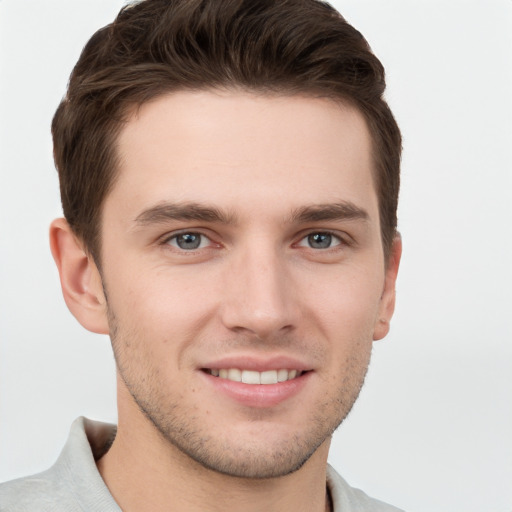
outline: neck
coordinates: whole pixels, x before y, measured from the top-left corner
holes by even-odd
[[[263,510],[270,512],[324,512],[330,510],[326,487],[326,464],[329,441],[324,442],[320,447],[300,469],[286,476],[267,479],[251,479],[228,476],[206,468],[191,459],[165,440],[149,421],[140,415],[134,420],[124,423],[120,414],[117,436],[111,448],[98,462],[98,469],[115,500],[125,512],[167,511],[171,502],[174,509],[184,512],[206,510],[213,512],[238,509],[247,512],[259,512]]]

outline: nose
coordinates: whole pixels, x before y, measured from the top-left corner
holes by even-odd
[[[221,315],[223,324],[232,331],[241,332],[263,339],[292,330],[296,327],[298,316],[298,303],[290,273],[284,255],[280,255],[276,249],[271,247],[263,247],[260,243],[259,247],[246,250],[235,256],[230,263],[225,280]]]

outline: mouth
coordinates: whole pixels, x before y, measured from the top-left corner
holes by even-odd
[[[253,358],[244,358],[240,357],[232,358],[227,357],[222,361],[216,361],[199,368],[201,374],[205,377],[204,384],[214,391],[212,399],[216,400],[225,397],[246,408],[253,409],[268,409],[290,400],[308,387],[315,370],[307,367],[302,362],[286,357],[277,357],[264,361]]]
[[[220,379],[252,385],[267,385],[276,384],[289,381],[296,379],[307,372],[295,369],[283,369],[262,371],[262,372],[251,370],[235,368],[224,368],[220,369],[214,368],[204,368],[202,371],[212,376]]]

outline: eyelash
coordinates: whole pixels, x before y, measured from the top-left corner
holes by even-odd
[[[213,243],[210,237],[198,231],[181,231],[183,232],[175,233],[166,237],[161,241],[161,245],[165,245],[174,247],[177,250],[181,252],[192,252],[197,250],[206,248]],[[178,246],[177,242],[174,244],[170,243],[173,241],[177,241],[177,239],[182,236],[186,236],[187,235],[199,236],[201,238],[199,247],[188,250]],[[205,247],[201,247],[205,239],[211,243]]]
[[[349,244],[344,239],[336,233],[329,231],[311,231],[303,236],[300,240],[296,245],[300,246],[304,246],[310,249],[322,251],[332,250],[336,250],[335,248],[339,246],[345,246]],[[311,243],[310,237],[318,236],[319,235],[325,236],[329,237],[331,242],[337,242],[333,245],[331,244],[327,247],[319,247],[315,248],[308,245],[302,244],[306,240],[306,244]]]
[[[165,237],[159,244],[172,247],[180,252],[187,253],[193,253],[198,250],[207,249],[213,244],[215,244],[209,236],[198,231],[183,231]],[[298,242],[293,245],[303,247],[324,252],[331,250],[335,250],[341,246],[349,246],[350,242],[338,234],[327,230],[314,230],[303,235]],[[199,246],[188,249],[179,246],[177,240],[181,236],[185,236],[187,235],[198,236],[200,239]],[[310,237],[316,236],[321,235],[329,237],[331,242],[337,242],[332,245],[332,243],[327,247],[311,247],[307,242],[311,243]],[[205,241],[209,241],[209,245],[202,246]],[[175,244],[171,243],[175,240]]]

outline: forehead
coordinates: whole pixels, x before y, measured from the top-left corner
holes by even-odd
[[[286,208],[296,208],[308,204],[332,202],[341,200],[366,203],[366,209],[376,209],[376,198],[372,176],[371,138],[364,118],[355,108],[332,100],[301,96],[278,96],[258,95],[246,92],[182,91],[163,96],[143,105],[132,114],[119,136],[118,147],[120,165],[118,179],[105,205],[115,202],[117,207],[146,208],[150,203],[190,201],[213,203],[230,208],[244,207],[248,209],[279,204]]]

